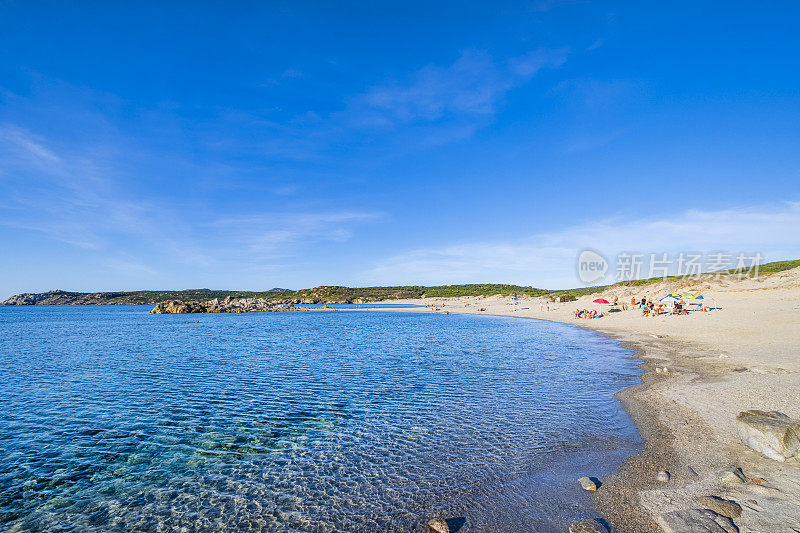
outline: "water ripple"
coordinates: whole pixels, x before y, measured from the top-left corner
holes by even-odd
[[[462,532],[492,530],[559,530],[567,520],[589,514],[589,501],[574,486],[574,475],[583,468],[600,475],[639,445],[634,428],[611,395],[634,382],[638,373],[621,348],[589,331],[561,325],[503,318],[394,313],[286,313],[202,316],[200,324],[180,315],[150,315],[137,306],[38,308],[0,308],[0,523],[10,531],[73,530],[316,531],[418,531],[423,519],[437,512],[468,518]]]

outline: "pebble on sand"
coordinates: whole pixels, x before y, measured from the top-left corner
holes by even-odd
[[[741,468],[735,467],[737,468],[730,468],[722,470],[718,475],[718,478],[721,482],[729,484],[747,483],[748,479],[746,475],[743,472]]]
[[[588,477],[585,476],[578,479],[578,481],[581,485],[584,490],[591,491],[596,491],[597,487],[596,483]]]
[[[573,522],[569,528],[569,533],[608,533],[608,528],[600,522],[594,519],[589,519],[578,522]]]
[[[660,482],[665,483],[669,481],[671,476],[669,472],[665,470],[662,470],[658,472],[656,476],[656,480]]]

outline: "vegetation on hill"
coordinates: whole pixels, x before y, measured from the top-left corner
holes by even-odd
[[[270,299],[283,299],[316,300],[334,303],[348,301],[376,301],[398,299],[469,296],[512,295],[510,294],[538,296],[548,294],[547,290],[515,285],[497,284],[468,284],[464,285],[451,285],[427,287],[423,286],[405,286],[353,288],[340,286],[326,286],[268,295]]]
[[[768,263],[759,266],[758,271],[758,275],[766,274],[770,274],[800,267],[800,260],[790,260],[786,261],[780,261]],[[725,272],[736,275],[741,273],[747,276],[751,277],[755,275],[755,270],[741,269],[732,269]]]
[[[202,289],[188,289],[190,290],[170,291],[141,291],[106,293],[100,293],[108,296],[109,303],[119,303],[124,300],[127,303],[134,303],[149,304],[169,300],[200,301],[229,297],[234,298],[266,298],[277,293],[266,292],[244,291],[233,291]]]
[[[516,295],[560,297],[572,300],[584,295],[596,293],[610,288],[622,286],[643,286],[664,281],[662,276],[607,285],[557,290],[548,290],[525,286],[502,284],[465,284],[461,285],[368,287],[356,288],[337,286],[324,286],[299,290],[273,289],[269,291],[233,291],[202,289],[195,289],[175,291],[140,291],[85,293],[57,291],[47,293],[15,295],[3,303],[20,305],[41,304],[153,304],[170,300],[179,300],[187,302],[229,298],[261,298],[277,301],[298,301],[302,303],[360,303],[402,299],[437,298],[469,296]],[[759,274],[770,274],[800,267],[800,260],[770,262],[759,266]],[[712,273],[724,276],[751,276],[755,273],[733,269]],[[677,281],[681,277],[671,276],[666,280]]]

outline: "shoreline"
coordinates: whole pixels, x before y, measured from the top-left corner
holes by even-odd
[[[639,384],[621,390],[614,395],[620,402],[636,428],[643,442],[643,450],[625,459],[611,475],[600,477],[603,489],[593,493],[593,501],[599,515],[613,525],[613,531],[637,533],[658,533],[662,531],[649,517],[642,507],[630,504],[639,491],[656,487],[656,483],[645,479],[642,473],[652,471],[652,480],[660,469],[656,467],[663,464],[672,465],[676,463],[674,456],[669,449],[669,438],[660,433],[669,433],[669,427],[649,417],[647,392],[654,383],[656,365],[644,355],[646,340],[624,340],[618,335],[585,325],[545,318],[496,313],[480,313],[480,315],[525,319],[567,324],[593,330],[609,340],[619,341],[621,346],[634,352],[625,359],[641,360],[635,365],[643,370]],[[396,311],[420,312],[419,308],[409,307],[390,309]],[[385,311],[388,309],[361,309],[365,311]],[[468,314],[462,312],[449,310],[457,314]],[[595,476],[590,471],[584,475]]]
[[[603,486],[593,495],[597,511],[620,532],[661,532],[657,517],[666,512],[707,508],[699,499],[709,495],[738,503],[742,514],[732,519],[740,531],[794,532],[800,530],[800,461],[796,458],[783,463],[766,458],[740,442],[734,421],[738,412],[749,409],[777,410],[800,419],[800,360],[796,347],[800,342],[800,285],[750,288],[745,282],[727,290],[702,290],[723,303],[723,309],[686,317],[644,317],[632,310],[609,314],[600,319],[573,319],[571,309],[589,307],[596,295],[584,297],[575,302],[552,304],[551,311],[539,311],[539,298],[522,298],[513,306],[505,297],[431,298],[449,312],[538,319],[589,328],[635,351],[630,357],[641,360],[641,383],[614,394],[634,423],[644,443],[642,451],[626,459],[615,473],[602,479]],[[748,481],[723,481],[724,471],[741,467]],[[663,469],[671,474],[668,482],[658,481],[656,476]],[[433,302],[424,300],[404,300],[407,304],[425,305]],[[662,287],[647,290],[652,295]]]

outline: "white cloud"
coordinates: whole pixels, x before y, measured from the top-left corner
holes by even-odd
[[[550,288],[558,288],[578,286],[575,261],[578,254],[584,248],[594,248],[611,260],[620,252],[662,253],[699,252],[708,254],[720,251],[731,252],[760,252],[768,261],[800,257],[800,242],[797,237],[797,229],[800,225],[800,201],[776,206],[757,206],[738,209],[716,210],[693,209],[673,214],[668,210],[662,217],[645,219],[634,216],[603,219],[554,232],[538,234],[516,242],[476,242],[409,251],[384,260],[361,276],[365,283],[376,284],[419,283],[427,284],[482,282],[506,282]]]

